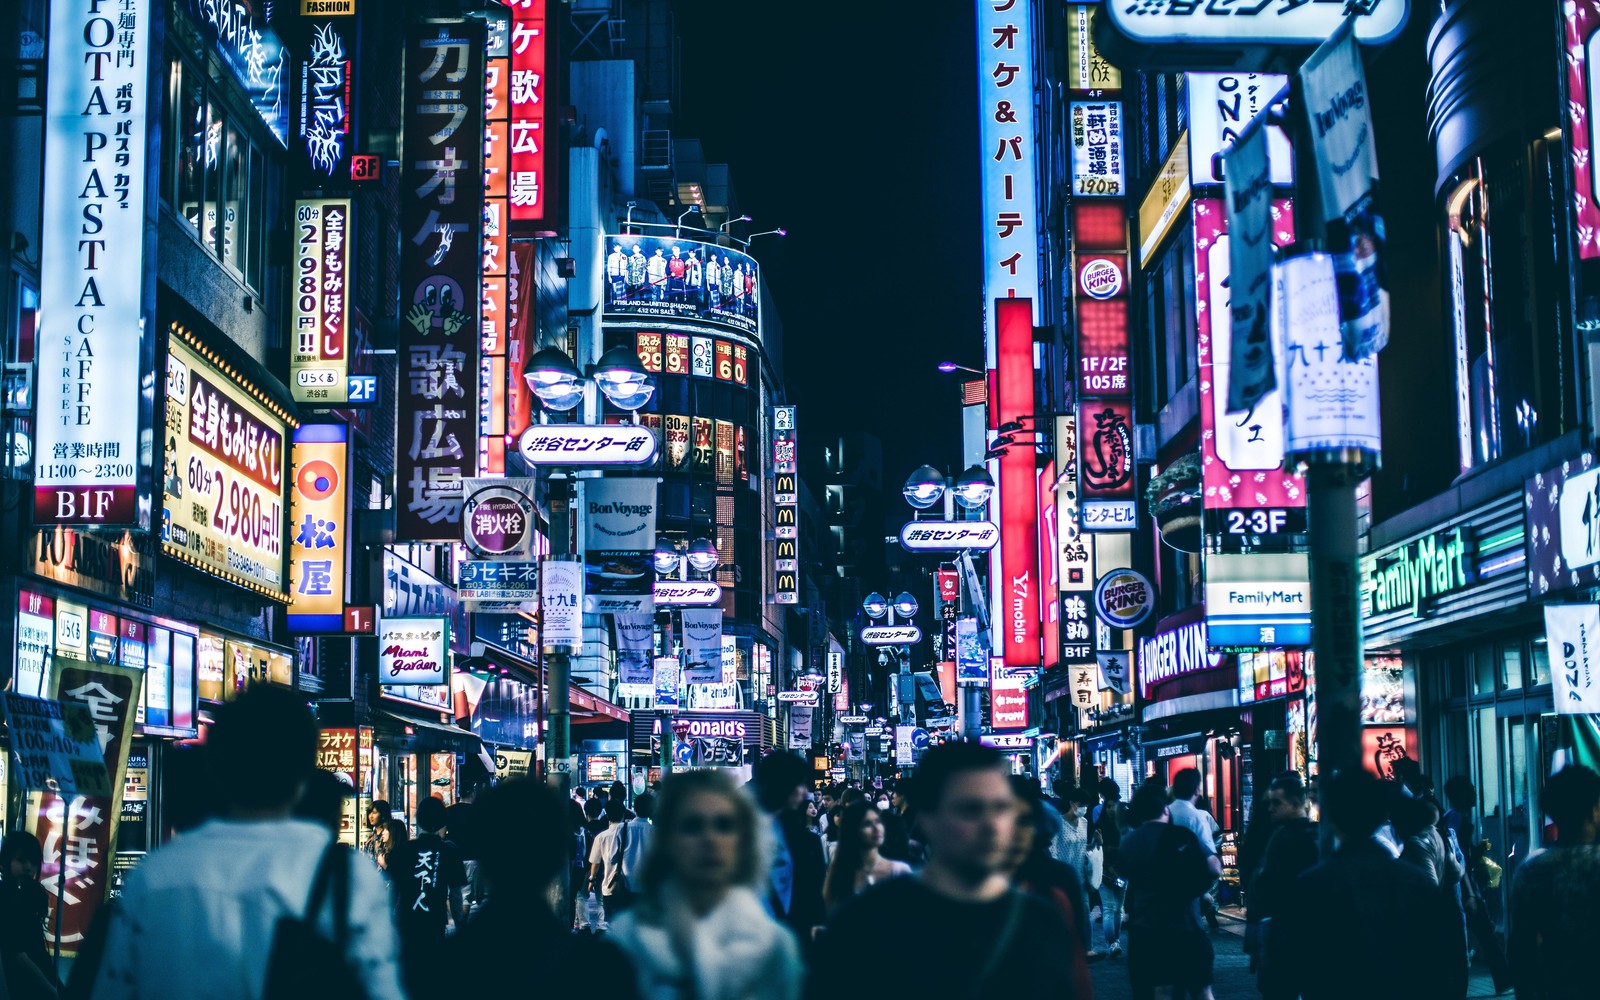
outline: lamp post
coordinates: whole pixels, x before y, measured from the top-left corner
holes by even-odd
[[[652,560],[657,575],[664,578],[686,580],[691,570],[701,574],[709,574],[720,562],[720,554],[714,543],[704,537],[696,538],[688,543],[685,553],[670,538],[659,538]],[[684,736],[688,734],[688,722],[669,721],[673,713],[664,709],[657,708],[662,749],[660,765],[663,776],[671,773],[674,764],[673,753],[676,741],[666,739],[669,726],[676,734],[680,725]],[[667,608],[669,633],[681,635],[681,628],[673,628],[672,607]]]
[[[598,402],[590,388],[596,389],[615,406],[633,413],[648,402],[655,388],[635,353],[620,347],[607,351],[585,375],[562,350],[545,348],[530,357],[524,372],[525,380],[544,408],[553,412],[568,412],[585,403],[586,416],[596,417]],[[552,770],[554,761],[567,761],[571,754],[570,723],[571,647],[551,646],[545,650],[547,714],[545,741],[546,776],[565,794],[570,787],[570,773],[566,769]],[[573,554],[571,517],[572,481],[565,473],[550,476],[550,557],[563,560]]]
[[[947,374],[959,371],[971,374],[981,378],[985,377],[985,373],[967,366],[962,365],[949,361],[940,362],[937,367],[939,371]]]

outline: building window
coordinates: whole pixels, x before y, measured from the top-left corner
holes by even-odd
[[[183,59],[172,59],[169,65],[167,133],[174,138],[163,151],[161,198],[208,252],[248,286],[259,291],[262,287],[267,219],[271,217],[272,170],[260,146],[251,137],[246,117],[231,115],[221,101],[218,85],[207,80],[205,74]]]

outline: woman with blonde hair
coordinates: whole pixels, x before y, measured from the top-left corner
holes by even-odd
[[[656,835],[641,874],[643,889],[637,904],[611,923],[611,939],[628,953],[638,972],[641,994],[648,1000],[799,1000],[801,972],[798,948],[789,931],[772,918],[753,887],[765,874],[757,840],[757,813],[753,802],[723,773],[712,769],[674,773],[662,783],[653,819]]]

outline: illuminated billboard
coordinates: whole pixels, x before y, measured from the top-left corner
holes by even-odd
[[[683,239],[625,234],[607,239],[604,312],[607,317],[654,317],[706,321],[751,334],[758,332],[760,284],[757,261],[745,254],[722,246]]]
[[[309,199],[298,201],[295,208],[295,258],[291,321],[293,334],[290,347],[291,391],[294,401],[329,407],[348,402],[348,356],[350,231],[350,199]]]

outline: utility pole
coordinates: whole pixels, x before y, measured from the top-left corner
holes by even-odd
[[[570,728],[570,687],[571,671],[570,648],[566,646],[550,646],[545,655],[547,688],[546,697],[545,763],[547,780],[558,788],[564,796],[571,790],[571,775],[568,764],[571,753]],[[572,480],[563,474],[550,478],[550,539],[552,560],[565,560],[571,556],[571,498]]]

